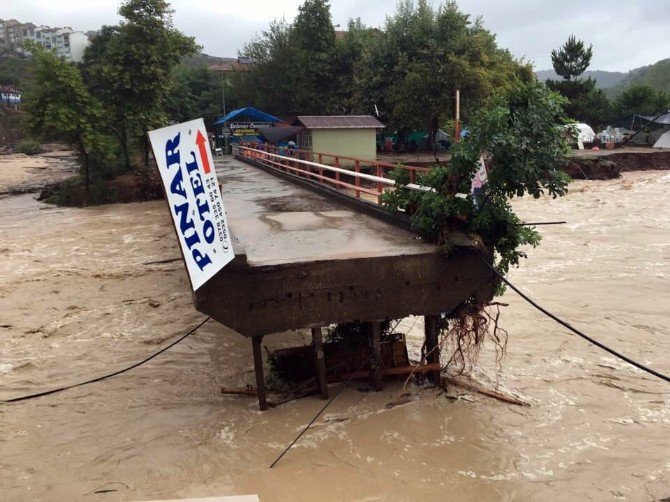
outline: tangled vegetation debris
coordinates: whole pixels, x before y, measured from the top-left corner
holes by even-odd
[[[570,178],[560,169],[567,163],[568,144],[562,134],[562,125],[566,122],[562,109],[563,98],[536,82],[519,82],[508,94],[495,97],[474,116],[467,135],[452,147],[452,158],[447,166],[438,166],[420,178],[419,183],[433,190],[427,191],[410,190],[407,170],[398,169],[392,172],[398,187],[384,195],[382,201],[385,206],[394,210],[400,209],[411,215],[414,227],[426,241],[438,244],[446,257],[452,248],[451,236],[456,232],[464,233],[482,245],[484,254],[493,254],[493,264],[501,274],[506,274],[512,266],[518,266],[520,259],[525,257],[524,245],[537,246],[541,236],[533,227],[524,226],[512,209],[509,199],[529,194],[536,198],[546,193],[555,197],[565,195]],[[450,355],[447,365],[460,374],[475,362],[481,346],[488,337],[496,345],[500,360],[505,352],[507,333],[498,326],[499,310],[494,317],[472,297],[454,311],[446,313],[448,322],[442,327],[441,347],[447,347]],[[473,190],[473,179],[478,175],[481,157],[485,158],[487,182]],[[504,284],[499,283],[495,291],[499,296],[504,290]]]

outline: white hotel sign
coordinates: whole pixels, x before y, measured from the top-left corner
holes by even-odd
[[[226,217],[219,189],[210,148],[203,120],[199,119],[148,132],[149,137],[165,190],[166,196],[193,290],[198,289],[234,258]]]

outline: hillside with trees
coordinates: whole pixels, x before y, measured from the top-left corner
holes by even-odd
[[[640,84],[645,85],[656,91],[663,91],[670,94],[670,59],[664,59],[651,65],[642,67],[632,70],[616,85],[610,88],[607,92],[610,97],[615,97],[630,87]]]
[[[596,81],[597,88],[602,89],[608,89],[615,86],[621,82],[628,74],[627,72],[619,72],[596,70],[586,70],[581,76],[581,78],[586,79],[590,78]],[[552,69],[550,70],[543,70],[535,71],[535,74],[539,82],[544,82],[548,80],[555,80],[559,78],[559,75]]]

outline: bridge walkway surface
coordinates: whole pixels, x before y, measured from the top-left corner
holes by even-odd
[[[407,229],[407,221],[369,203],[342,194],[333,189],[314,187],[301,178],[225,157],[215,162],[236,256],[234,260],[194,293],[196,309],[252,339],[258,396],[261,409],[267,409],[261,346],[262,337],[292,329],[311,328],[319,387],[323,398],[328,396],[320,329],[335,323],[362,321],[367,323],[371,349],[370,375],[374,387],[380,390],[382,372],[379,348],[379,327],[382,321],[414,315],[426,315],[426,346],[429,351],[437,344],[439,314],[449,312],[472,296],[486,302],[492,297],[493,276],[480,260],[481,252],[466,236],[455,236],[457,245],[445,258],[434,245],[424,242]],[[433,379],[438,377],[439,359],[434,350],[430,359]]]

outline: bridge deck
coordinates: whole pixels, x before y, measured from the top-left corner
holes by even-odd
[[[282,264],[286,263],[430,253],[436,252],[436,247],[421,241],[412,233],[346,207],[337,201],[291,183],[250,165],[228,157],[225,161],[217,161],[217,174],[222,187],[222,194],[230,227],[245,249],[248,263],[253,266]]]

